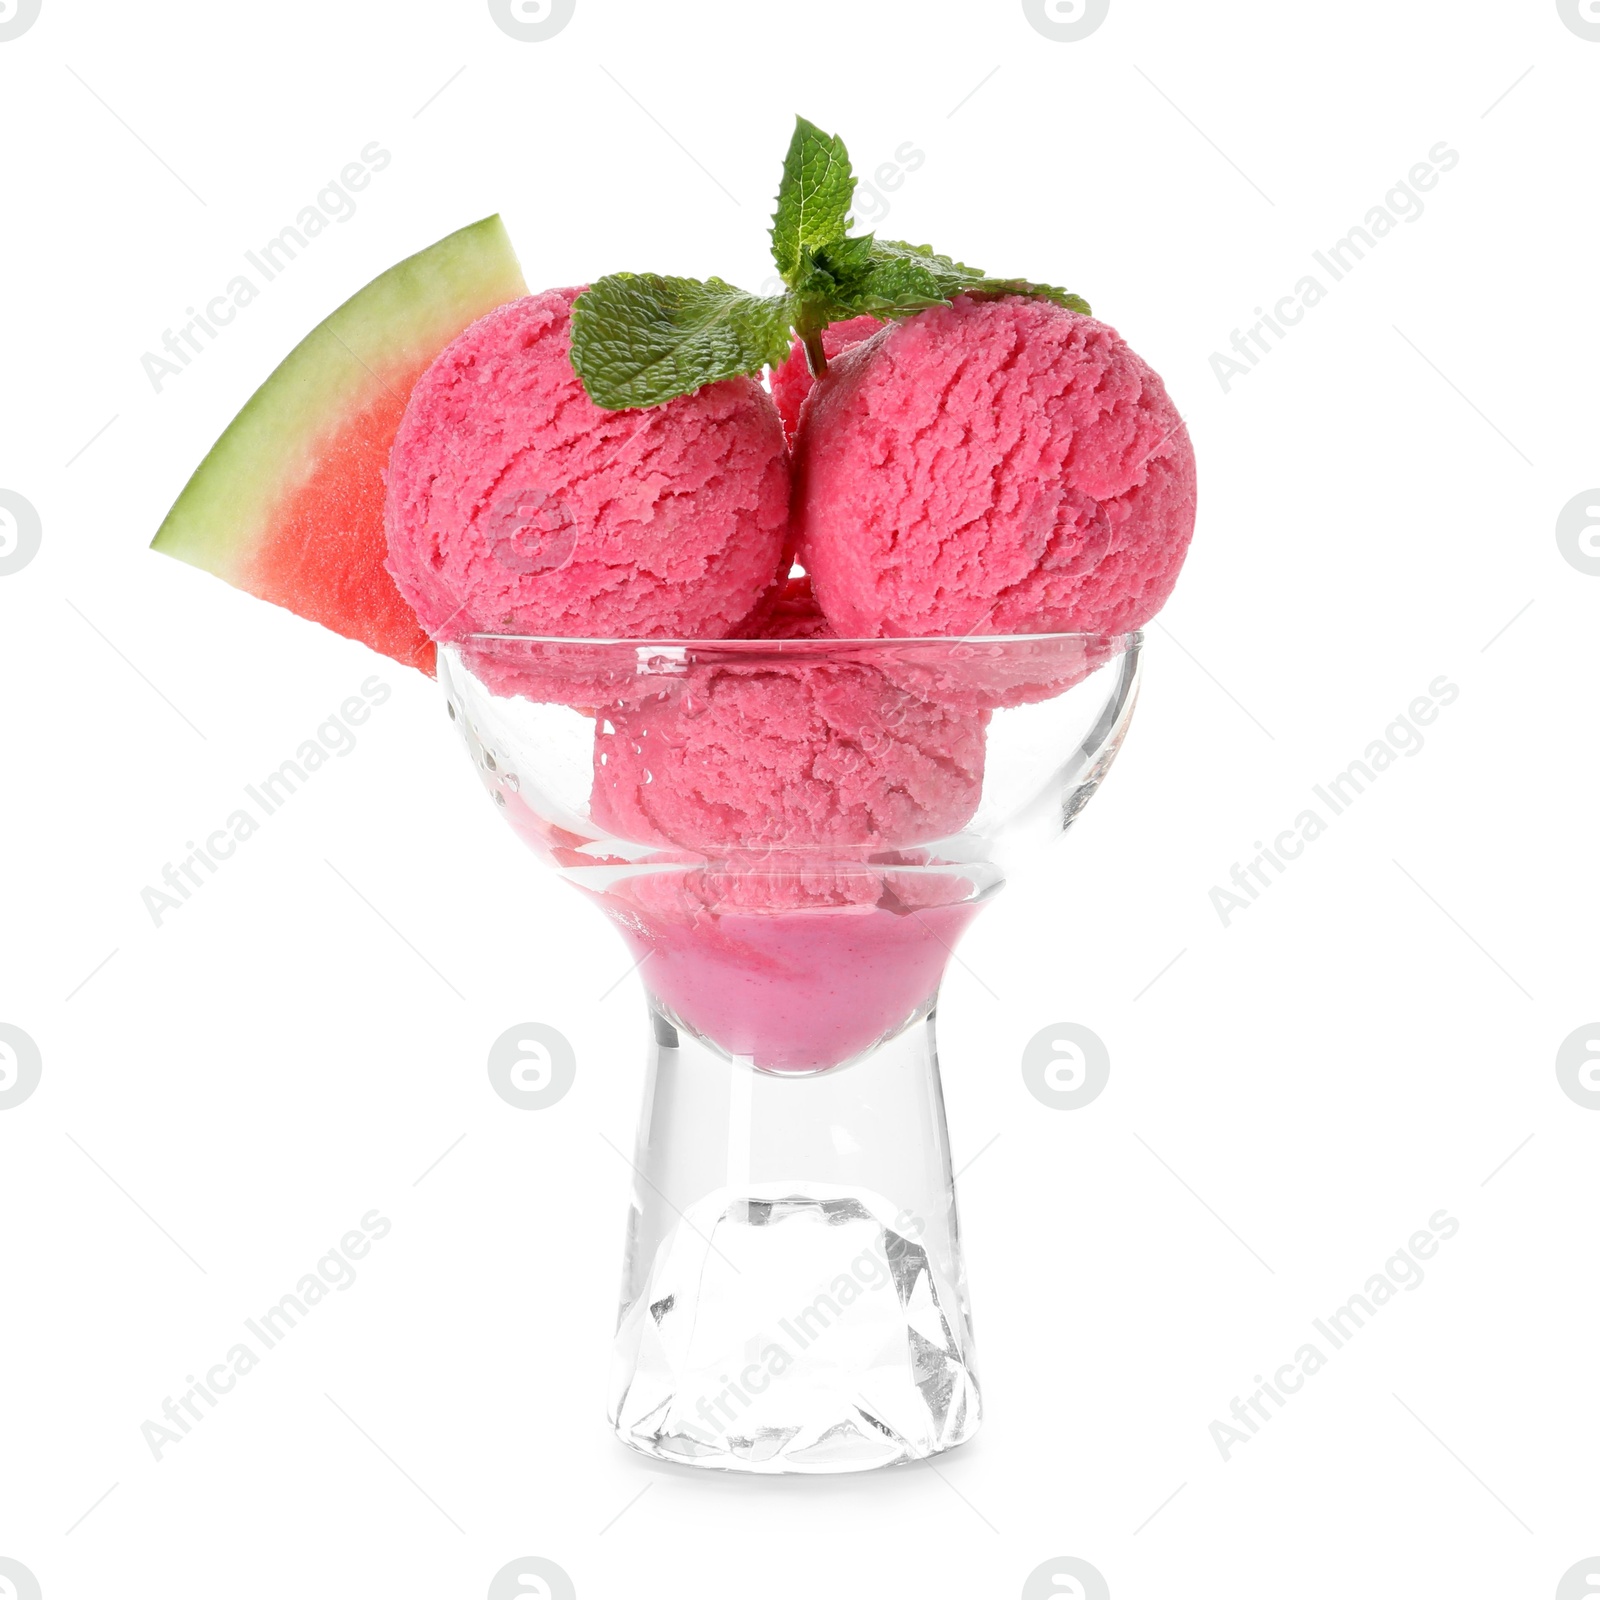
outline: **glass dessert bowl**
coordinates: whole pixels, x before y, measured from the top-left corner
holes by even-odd
[[[757,1473],[851,1472],[926,1457],[972,1437],[981,1409],[934,1032],[937,991],[953,947],[981,906],[1089,801],[1119,748],[1135,704],[1141,636],[1059,634],[961,639],[590,641],[480,634],[439,649],[438,679],[482,781],[514,830],[618,926],[646,987],[651,1041],[636,1156],[608,1414],[624,1444],[664,1461]]]

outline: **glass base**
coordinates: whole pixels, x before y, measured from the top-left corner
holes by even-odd
[[[609,1414],[619,1437],[633,1449],[678,1464],[760,1473],[836,1473],[920,1459],[962,1443],[978,1429],[980,1405],[930,1007],[901,1033],[850,1064],[813,1074],[769,1073],[721,1054],[681,1029],[652,1004],[655,1041],[640,1133]]]

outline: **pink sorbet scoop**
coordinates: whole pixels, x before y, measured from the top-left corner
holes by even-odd
[[[862,852],[919,844],[958,832],[978,806],[982,783],[986,711],[964,712],[912,695],[869,666],[839,663],[788,666],[777,660],[757,667],[696,669],[677,695],[634,709],[615,707],[602,714],[595,740],[592,816],[600,826],[628,840],[710,853],[831,846]]]
[[[570,306],[581,290],[559,288],[513,302],[478,320],[441,353],[413,390],[391,452],[385,513],[390,573],[432,637],[448,641],[484,632],[607,638],[727,637],[757,626],[788,574],[789,467],[782,423],[769,395],[752,378],[731,378],[649,410],[607,411],[591,403],[569,361]]]
[[[1186,430],[1158,375],[1107,325],[1037,298],[978,301],[964,296],[898,323],[843,353],[805,399],[796,446],[795,531],[799,555],[834,634],[844,637],[907,637],[1050,632],[1118,633],[1138,627],[1157,611],[1173,587],[1193,529],[1196,494],[1194,456]]]

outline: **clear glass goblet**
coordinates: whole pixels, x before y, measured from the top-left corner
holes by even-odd
[[[1140,635],[891,640],[585,641],[480,634],[439,651],[439,681],[483,783],[515,831],[614,922],[640,966],[651,1026],[608,1414],[629,1447],[670,1462],[758,1473],[838,1473],[923,1458],[971,1438],[982,1413],[934,1033],[937,992],[952,949],[981,905],[1071,823],[1101,782],[1127,730],[1136,697]]]

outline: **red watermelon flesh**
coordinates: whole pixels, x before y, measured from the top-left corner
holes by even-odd
[[[384,475],[390,448],[411,390],[436,355],[472,322],[527,290],[499,217],[490,217],[403,261],[366,286],[308,335],[253,395],[198,468],[158,531],[152,547],[214,573],[240,588],[426,672],[433,671],[434,647],[385,570]]]
[[[423,671],[433,673],[435,648],[384,567],[387,552],[383,519],[385,465],[411,388],[427,367],[423,367],[390,379],[397,393],[381,393],[366,410],[342,423],[336,433],[324,440],[312,475],[285,496],[275,511],[270,534],[255,547],[239,572],[239,587]]]

